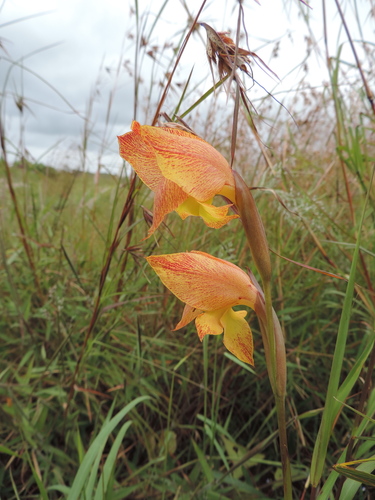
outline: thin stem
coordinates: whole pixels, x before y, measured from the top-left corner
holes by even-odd
[[[125,203],[110,247],[103,267],[101,271],[98,291],[91,319],[86,332],[81,349],[73,374],[68,395],[67,404],[64,413],[64,419],[67,416],[74,393],[74,387],[87,345],[92,332],[96,324],[100,314],[102,294],[106,280],[114,254],[120,243],[120,229],[131,211],[132,206],[134,202],[134,198],[136,193],[137,177],[134,172],[131,177],[129,189]]]
[[[242,178],[237,172],[233,171],[236,189],[236,203],[254,262],[262,279],[264,294],[265,304],[259,306],[257,313],[260,320],[266,357],[267,368],[273,393],[275,397],[279,431],[281,459],[283,470],[284,500],[292,500],[292,485],[290,463],[288,453],[285,411],[286,383],[286,358],[284,337],[277,316],[272,307],[271,279],[272,271],[267,239],[263,224],[250,190]]]
[[[292,483],[290,462],[288,450],[287,435],[286,415],[285,408],[285,397],[280,397],[275,395],[276,408],[277,412],[278,426],[279,436],[280,450],[283,474],[284,496],[284,500],[292,500]]]
[[[157,107],[152,124],[155,125],[158,119],[160,111],[167,95],[173,77],[185,48],[190,37],[193,31],[199,17],[205,5],[207,0],[203,0],[202,4],[186,37],[180,49],[173,68],[170,74],[162,95]]]
[[[271,287],[271,282],[263,280],[264,295],[265,299],[266,319],[266,334],[267,336],[270,354],[270,380],[273,391],[276,397],[280,391],[278,391],[277,386],[277,368],[276,347],[274,331],[273,312],[272,304]],[[279,394],[285,393],[285,390]]]
[[[368,84],[360,61],[355,48],[351,35],[344,17],[344,15],[339,2],[335,0],[336,5],[344,28],[346,32],[348,39],[350,45],[361,77],[365,90],[367,98],[371,106],[373,112],[375,115],[375,103],[374,96]]]
[[[21,236],[21,241],[25,251],[28,261],[33,277],[35,286],[39,300],[43,303],[44,302],[43,295],[35,265],[32,249],[29,245],[25,227],[14,188],[9,164],[7,158],[7,153],[5,143],[5,134],[2,123],[0,121],[0,138],[1,148],[3,155],[3,161],[5,168],[6,176],[9,190],[12,200]]]
[[[271,284],[271,280],[263,281],[265,301],[266,317],[266,335],[268,340],[269,350],[269,370],[270,380],[275,399],[278,424],[280,451],[283,474],[284,500],[292,500],[292,481],[287,439],[286,413],[285,408],[286,386],[286,361],[284,337],[277,317],[272,307]]]

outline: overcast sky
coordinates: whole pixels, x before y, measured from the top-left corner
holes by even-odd
[[[1,113],[8,141],[8,152],[17,154],[26,149],[31,158],[57,166],[82,167],[80,151],[83,141],[85,124],[88,136],[88,157],[85,168],[95,171],[99,162],[112,171],[121,164],[118,157],[116,136],[128,131],[133,118],[135,30],[134,0],[4,0],[0,13],[0,36],[1,40],[0,81],[3,96]],[[281,99],[284,91],[297,88],[303,78],[313,85],[321,85],[329,79],[325,69],[321,2],[311,1],[312,11],[296,1],[260,0],[260,6],[254,0],[244,0],[244,4],[250,49],[256,52],[282,80],[279,84],[255,66],[254,73],[257,80]],[[141,74],[144,82],[140,92],[142,97],[137,118],[142,122],[147,119],[142,108],[150,85],[151,74],[157,77],[153,91],[154,97],[159,93],[158,80],[163,81],[163,72],[168,70],[172,47],[176,47],[187,22],[187,14],[180,0],[168,0],[143,53],[152,50],[157,62],[147,54],[142,58]],[[181,69],[174,82],[183,84],[194,64],[193,80],[201,94],[211,87],[212,82],[205,54],[205,31],[200,27],[201,34],[194,33],[181,62]],[[238,3],[233,0],[208,0],[200,19],[219,31],[230,30],[234,39],[238,12],[231,12]],[[140,24],[147,37],[164,0],[138,0]],[[349,61],[351,56],[344,36],[334,26],[339,26],[333,2],[327,2],[330,6],[329,17],[332,29],[329,40],[331,55],[336,55],[338,40],[342,40]],[[359,0],[359,13],[364,16],[362,25],[366,36],[374,39],[374,20],[365,18],[369,2]],[[309,72],[307,78],[301,65],[305,58],[308,36],[318,48],[308,60]],[[185,1],[194,17],[201,4],[201,0]],[[349,5],[345,14],[353,31],[357,30],[354,15]],[[169,106],[177,103],[178,95],[170,95]],[[22,115],[17,107],[22,97],[25,106]],[[302,18],[303,14],[310,16],[310,30]],[[161,52],[160,48],[169,43],[173,46]],[[279,41],[280,47],[276,58],[274,51]],[[152,102],[149,117],[154,110]]]

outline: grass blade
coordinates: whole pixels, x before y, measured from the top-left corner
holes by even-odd
[[[330,437],[335,417],[335,410],[337,403],[334,398],[338,395],[339,383],[345,351],[354,292],[355,279],[356,269],[359,257],[360,239],[361,230],[364,220],[369,193],[368,191],[362,212],[361,219],[359,226],[357,239],[352,261],[350,274],[348,282],[341,316],[338,331],[335,349],[328,386],[326,397],[326,404],[323,413],[321,424],[313,453],[311,471],[311,483],[314,489],[317,487],[322,476]],[[374,174],[373,170],[370,185],[371,187]]]
[[[106,461],[97,487],[95,496],[95,500],[101,500],[108,495],[108,487],[110,483],[111,476],[115,463],[117,456],[118,451],[122,443],[125,434],[130,426],[132,422],[128,421],[123,425],[116,438],[113,444],[109,453]]]
[[[110,434],[123,418],[139,403],[151,398],[147,396],[142,396],[135,399],[123,408],[119,413],[103,426],[97,437],[94,440],[86,454],[78,470],[69,494],[67,500],[77,500],[80,498],[80,494],[91,472],[92,466],[96,460],[97,456],[102,448],[103,448]]]

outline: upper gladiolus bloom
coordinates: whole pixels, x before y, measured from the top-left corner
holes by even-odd
[[[147,260],[167,288],[182,301],[186,303],[182,317],[175,330],[180,329],[194,319],[200,340],[207,334],[214,335],[220,334],[224,331],[224,345],[240,360],[253,365],[253,340],[251,330],[245,318],[247,311],[234,311],[232,307],[238,305],[246,305],[261,314],[264,309],[263,298],[246,273],[233,264],[205,253],[193,251],[189,252],[147,257]]]
[[[209,144],[202,139],[186,131],[169,127],[162,127],[142,126],[134,120],[132,126],[132,131],[118,137],[120,154],[122,158],[129,162],[143,182],[155,193],[154,206],[154,219],[148,234],[150,236],[160,224],[166,215],[174,210],[184,219],[190,215],[201,216],[208,227],[219,228],[238,215],[227,216],[227,212],[230,205],[215,207],[211,203],[214,196],[220,194],[235,202],[234,178],[229,165],[225,158]]]

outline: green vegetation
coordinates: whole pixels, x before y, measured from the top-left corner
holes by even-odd
[[[235,359],[215,336],[199,342],[193,324],[178,332],[171,331],[181,317],[182,304],[165,289],[144,259],[145,255],[197,249],[254,270],[239,221],[234,221],[219,230],[207,229],[197,217],[183,221],[175,214],[170,215],[155,236],[143,242],[147,228],[142,207],[152,210],[152,197],[125,165],[121,176],[62,171],[24,160],[11,166],[6,162],[4,143],[0,168],[0,497],[6,499],[192,499],[282,499],[282,481],[275,408],[266,368],[260,331],[254,315],[249,312],[255,343],[255,370]],[[319,498],[368,499],[374,495],[373,468],[367,464],[358,473],[363,484],[339,475],[331,466],[349,461],[375,458],[375,391],[370,377],[374,366],[375,266],[374,118],[359,76],[348,91],[337,85],[341,69],[339,55],[331,72],[331,89],[311,96],[310,113],[290,109],[300,128],[278,121],[264,138],[273,167],[268,168],[245,118],[238,116],[236,166],[251,185],[267,188],[253,191],[272,252],[274,305],[286,336],[288,373],[287,396],[288,437],[295,499],[310,495],[309,474],[324,406],[341,315],[347,318],[347,340],[338,377],[338,393],[326,425],[335,427],[329,435],[327,458],[320,461],[323,473]],[[230,159],[230,129],[218,133],[214,121],[203,136]],[[355,281],[353,301],[345,297],[349,275]],[[358,263],[351,269],[359,236]],[[192,115],[190,125],[199,127],[199,115]],[[357,477],[345,470],[346,477]]]

